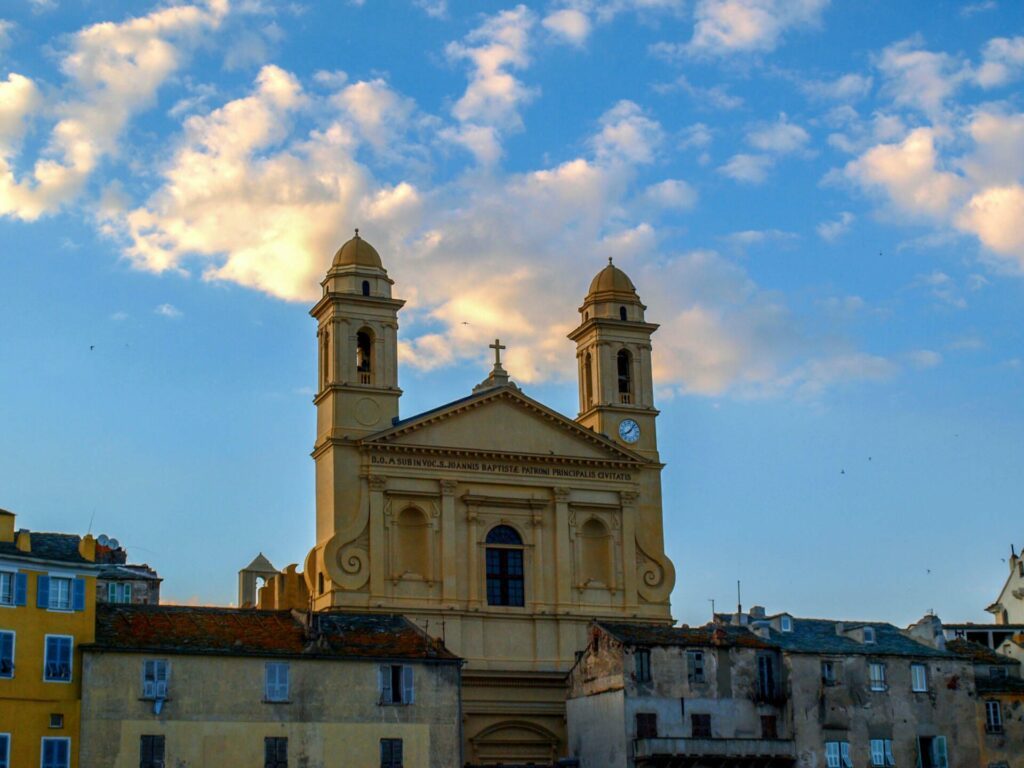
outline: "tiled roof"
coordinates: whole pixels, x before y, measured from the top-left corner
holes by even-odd
[[[136,565],[101,565],[98,574],[98,578],[106,580],[146,580],[163,581],[156,571],[144,564]]]
[[[457,661],[457,657],[406,619],[398,615],[325,613],[314,615],[320,631],[318,635],[308,632],[302,613],[231,608],[151,605],[97,604],[96,641],[92,647],[100,650],[119,651],[247,656],[283,656],[317,658],[367,658]]]
[[[949,657],[949,653],[918,642],[905,635],[894,625],[883,622],[839,622],[831,620],[811,619],[792,617],[792,632],[782,632],[770,628],[770,639],[784,651],[798,653],[844,654],[867,655],[890,655],[923,657],[930,656]],[[840,623],[845,631],[870,627],[875,630],[875,643],[863,643],[852,637],[836,632]]]
[[[1008,631],[1024,631],[1024,624],[1006,624],[984,623],[944,623],[942,629],[976,631],[995,631],[999,632]]]
[[[969,659],[977,664],[1000,665],[1020,665],[1019,661],[1004,655],[997,653],[986,646],[970,641],[962,639],[947,640],[946,646],[949,651],[961,657]]]
[[[60,561],[80,565],[93,565],[80,555],[78,547],[82,537],[73,534],[53,533],[30,531],[31,552],[24,552],[19,550],[14,542],[0,542],[0,557],[11,557],[20,559]]]
[[[773,647],[744,627],[709,625],[697,628],[683,627],[671,627],[634,623],[625,623],[598,621],[598,626],[624,644],[632,646],[704,646],[766,648]]]

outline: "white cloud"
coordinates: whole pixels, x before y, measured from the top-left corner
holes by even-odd
[[[680,75],[671,83],[654,85],[654,89],[660,93],[669,93],[673,91],[682,91],[691,97],[701,106],[724,110],[732,110],[743,106],[744,102],[742,98],[731,94],[725,86],[718,85],[709,87],[702,87],[692,84],[685,75]]]
[[[521,127],[520,107],[536,96],[536,90],[527,87],[512,74],[510,70],[523,70],[529,63],[528,49],[535,16],[523,4],[513,9],[503,11],[489,18],[480,26],[468,34],[463,42],[451,42],[445,50],[451,59],[469,61],[472,66],[469,85],[463,95],[453,106],[452,113],[463,125],[462,129],[451,132],[449,136],[465,144],[470,151],[481,146],[479,128],[491,128],[491,140],[485,144],[487,155],[476,155],[479,162],[489,161],[500,132]]]
[[[962,230],[975,234],[984,245],[996,254],[1014,261],[1019,269],[1024,273],[1024,186],[1015,184],[1006,186],[987,188],[972,196],[956,218],[956,225]]]
[[[936,367],[943,361],[943,357],[940,353],[933,350],[923,349],[914,350],[906,355],[911,365],[918,369],[927,369]]]
[[[955,280],[946,273],[937,270],[930,273],[919,275],[915,280],[915,285],[927,288],[934,298],[943,304],[956,309],[966,309],[968,304],[961,294]]]
[[[766,155],[757,155],[741,153],[733,155],[724,165],[718,168],[719,172],[737,181],[750,184],[761,184],[767,179],[768,172],[774,165],[773,159]]]
[[[347,86],[334,97],[336,102],[351,117],[361,138],[379,152],[395,149],[398,139],[405,131],[415,106],[411,100],[401,96],[391,89],[384,80],[379,78],[371,81],[360,81]]]
[[[635,163],[648,163],[652,161],[655,153],[663,139],[663,131],[659,123],[645,115],[642,109],[632,101],[624,100],[619,102],[602,116],[600,120],[601,129],[592,142],[598,158],[604,160],[624,160]]]
[[[15,27],[14,23],[8,20],[0,19],[0,52],[2,52],[10,45],[12,32]]]
[[[41,102],[39,90],[31,79],[15,73],[10,73],[6,80],[0,81],[0,165],[16,151],[27,127],[28,120],[39,107]],[[2,194],[2,181],[0,181],[0,194]]]
[[[790,243],[799,239],[799,235],[795,233],[777,229],[768,229],[766,230],[744,230],[731,233],[723,238],[732,245],[740,249],[771,242],[783,244]]]
[[[988,89],[1005,85],[1020,77],[1024,71],[1024,36],[1018,36],[1013,38],[995,38],[987,42],[983,50],[982,63],[975,74],[976,81],[982,87]]]
[[[673,209],[684,210],[692,208],[697,203],[698,195],[695,189],[684,180],[669,179],[650,186],[645,191],[643,196],[646,201],[662,209]]]
[[[783,112],[775,122],[756,125],[749,130],[746,137],[749,144],[760,151],[779,154],[788,154],[803,149],[810,137],[806,130],[794,123],[789,122],[787,117]]]
[[[446,17],[448,8],[447,5],[447,0],[415,0],[415,5],[423,9],[426,14],[431,17],[440,19]]]
[[[917,109],[934,119],[940,119],[943,115],[946,104],[960,86],[971,77],[970,63],[945,53],[937,53],[923,50],[920,37],[914,37],[891,45],[884,49],[875,62],[885,79],[883,93],[891,98],[897,106]]]
[[[833,242],[841,237],[848,232],[854,221],[855,217],[853,213],[846,211],[842,211],[837,219],[823,222],[817,226],[816,231],[821,238],[829,242]]]
[[[562,9],[548,14],[543,20],[543,26],[559,38],[573,45],[582,46],[591,32],[591,24],[587,15],[577,9]]]
[[[30,220],[57,208],[76,196],[101,159],[117,149],[117,138],[135,113],[151,105],[159,86],[180,68],[187,47],[194,44],[199,33],[216,27],[226,11],[226,4],[220,0],[205,7],[194,5],[171,6],[124,22],[95,24],[78,32],[71,39],[71,48],[60,64],[69,82],[70,98],[49,107],[59,117],[46,148],[27,177],[17,180],[9,157],[0,158],[0,213]]]
[[[830,80],[813,80],[802,82],[801,87],[804,92],[817,99],[850,102],[857,101],[870,95],[873,85],[873,77],[853,73],[849,73]]]
[[[154,309],[154,313],[160,316],[168,318],[179,318],[183,313],[173,305],[168,303],[163,304],[159,305]]]
[[[714,56],[724,56],[737,52],[767,52],[775,49],[786,32],[793,28],[817,25],[828,0],[698,0],[695,10],[695,27],[693,37],[687,47],[690,53]]]

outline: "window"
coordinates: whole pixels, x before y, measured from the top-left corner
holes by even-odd
[[[692,683],[702,683],[705,681],[704,672],[704,655],[702,651],[687,651],[687,658],[688,680]]]
[[[783,615],[780,620],[780,626],[782,632],[792,632],[793,627],[792,622],[792,618],[787,615]]]
[[[625,321],[627,320],[627,311],[625,306],[620,306],[619,311],[619,316],[620,320]]]
[[[588,408],[593,405],[593,372],[591,355],[588,351],[584,356],[583,371],[583,382],[585,406]]]
[[[167,660],[159,659],[151,659],[143,661],[143,698],[150,699],[166,699],[168,690],[169,664]]]
[[[27,574],[8,571],[0,571],[0,605],[13,606],[22,606],[26,605],[27,584]]]
[[[871,766],[881,768],[887,768],[895,766],[895,762],[892,749],[892,741],[889,739],[872,739],[870,742]]]
[[[140,735],[140,768],[164,768],[165,738],[163,735]]]
[[[498,606],[516,606],[520,607],[524,605],[524,575],[522,541],[518,533],[510,526],[498,525],[487,534],[486,565],[487,591],[488,604]]]
[[[287,768],[288,764],[287,750],[288,740],[286,737],[265,737],[265,749],[264,768]]]
[[[49,717],[49,727],[52,729],[62,729],[64,726],[64,715],[61,713],[51,713]]]
[[[67,636],[46,635],[45,642],[44,680],[51,682],[70,682],[72,678],[72,649],[73,637]]]
[[[112,583],[108,583],[108,602],[112,603],[131,604],[132,585],[129,583]]]
[[[657,713],[638,712],[635,717],[636,725],[636,738],[642,739],[647,738],[657,738]]]
[[[933,737],[920,737],[918,740],[918,764],[919,768],[948,768],[947,748],[945,737],[941,736]]]
[[[925,665],[920,663],[915,663],[911,665],[912,691],[917,692],[925,692],[928,690],[927,683],[927,669]]]
[[[85,607],[85,580],[81,578],[62,577],[41,575],[37,580],[37,607],[63,611],[83,611]]]
[[[380,762],[381,768],[403,768],[403,744],[402,739],[386,738],[380,740],[380,754],[381,758]]]
[[[640,649],[635,652],[634,657],[636,680],[639,682],[648,682],[651,680],[650,659],[650,651],[646,649]]]
[[[777,717],[774,715],[764,715],[760,717],[761,725],[761,739],[778,739]]]
[[[701,738],[708,739],[712,738],[711,719],[711,714],[691,714],[691,734],[692,738]]]
[[[833,686],[837,684],[836,669],[835,662],[830,660],[825,660],[821,662],[821,681],[824,686]]]
[[[364,280],[361,287],[363,296],[370,296],[370,284],[368,280]]]
[[[770,654],[759,654],[757,658],[758,664],[758,695],[761,700],[774,700],[777,696],[775,658]]]
[[[618,352],[616,357],[618,388],[620,402],[628,404],[631,403],[632,395],[632,378],[631,374],[632,364],[632,357],[627,350],[623,349]]]
[[[986,724],[985,728],[987,733],[1002,733],[1003,729],[1001,713],[1001,706],[999,701],[991,700],[985,702],[986,716]]]
[[[42,757],[41,764],[42,768],[69,768],[70,764],[70,738],[62,738],[44,737],[42,740]]]
[[[356,336],[356,366],[359,383],[364,384],[370,384],[372,375],[372,334],[367,330],[360,330]]]
[[[289,695],[289,664],[285,662],[267,662],[265,666],[265,700],[271,702],[287,702]]]
[[[1003,679],[1007,678],[1007,670],[1005,667],[997,666],[990,666],[989,669],[989,675],[990,679]]]
[[[825,743],[826,751],[826,764],[827,768],[853,768],[853,764],[850,756],[849,745],[848,741],[830,741]]]
[[[406,665],[380,665],[378,672],[379,703],[386,705],[408,705],[414,703],[414,686],[413,667]]]
[[[864,627],[863,629],[864,643],[869,644],[873,644],[876,642],[875,629],[872,627]]]
[[[6,733],[0,733],[0,768],[9,768],[10,764],[10,735]]]
[[[10,631],[0,631],[0,678],[14,678],[14,673],[15,632]]]
[[[870,690],[875,691],[884,691],[887,689],[886,680],[886,673],[885,664],[877,662],[870,662],[869,667]]]

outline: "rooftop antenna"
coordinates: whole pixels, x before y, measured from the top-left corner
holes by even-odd
[[[89,527],[88,525],[87,535],[90,535],[95,515],[95,510],[96,512],[95,506],[91,514],[90,518]]]
[[[737,614],[742,614],[741,591],[741,584],[740,580],[737,580]]]
[[[711,603],[712,613],[712,618],[714,621],[715,615],[715,600],[714,598],[710,598],[707,600]]]

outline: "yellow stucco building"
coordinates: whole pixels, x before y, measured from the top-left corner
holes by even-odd
[[[497,341],[493,372],[466,397],[411,417],[399,417],[398,314],[402,304],[376,250],[358,235],[340,248],[322,285],[324,294],[310,312],[317,322],[318,360],[316,463],[316,543],[305,563],[305,582],[315,608],[404,613],[467,661],[462,685],[465,761],[475,764],[544,762],[565,754],[565,674],[586,642],[588,622],[595,618],[671,623],[669,599],[676,573],[664,550],[660,472],[653,393],[651,337],[655,330],[630,279],[610,262],[594,278],[569,338],[576,343],[581,411],[573,420],[527,396],[502,368]]]
[[[81,646],[94,639],[96,594],[95,543],[92,537],[15,530],[15,515],[0,509],[0,766],[41,766],[45,768],[73,768],[77,762],[81,693]]]

